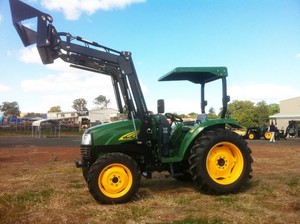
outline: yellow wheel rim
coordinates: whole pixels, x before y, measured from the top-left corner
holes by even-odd
[[[249,133],[249,139],[252,140],[253,140],[255,136],[253,136],[255,135],[251,133],[250,135]]]
[[[100,189],[101,192],[108,197],[113,198],[118,198],[124,196],[131,188],[133,183],[133,179],[131,171],[124,165],[119,163],[115,163],[107,166],[102,170],[99,176],[98,181],[98,185]]]
[[[266,139],[268,140],[271,139],[271,134],[272,136],[271,132],[265,132],[265,134],[264,134]]]
[[[229,142],[220,142],[211,148],[207,156],[206,165],[207,170],[210,177],[217,183],[223,185],[228,185],[233,183],[239,178],[242,173],[244,166],[244,161],[243,156],[239,148],[235,145]]]

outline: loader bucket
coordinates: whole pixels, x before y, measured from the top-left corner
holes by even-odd
[[[38,19],[38,25],[37,29],[38,29],[41,22],[44,21],[46,24],[46,20],[50,22],[52,22],[52,17],[18,0],[10,0],[10,4],[13,23],[25,47],[26,47],[32,44],[37,43],[37,32],[29,28],[22,24],[22,21],[29,19],[31,19],[37,17]]]
[[[12,17],[12,21],[14,26],[18,33],[25,47],[36,43],[42,62],[45,64],[53,63],[53,61],[56,57],[51,46],[51,29],[55,30],[51,24],[53,20],[51,16],[36,9],[18,0],[10,0],[10,5]],[[34,19],[32,18],[37,18],[37,24],[36,31],[21,23],[29,19]]]

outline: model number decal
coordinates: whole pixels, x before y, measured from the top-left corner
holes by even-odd
[[[130,132],[126,134],[125,134],[118,139],[121,141],[128,140],[132,140],[136,139],[136,134],[133,130],[132,132]]]

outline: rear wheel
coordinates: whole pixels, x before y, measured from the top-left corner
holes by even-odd
[[[138,167],[135,161],[130,157],[124,154],[120,153],[110,153],[103,156],[99,157],[96,161],[91,167],[88,176],[88,185],[90,192],[96,201],[104,204],[113,203],[123,203],[128,201],[138,191],[140,184],[141,179],[141,175]]]
[[[267,131],[264,133],[264,137],[266,140],[270,140],[272,136],[271,132]]]
[[[253,161],[251,155],[251,151],[246,142],[242,137],[231,131],[223,129],[217,129],[212,131],[208,131],[197,140],[191,151],[191,155],[189,159],[190,165],[190,171],[193,179],[200,189],[208,192],[220,194],[225,193],[232,193],[238,191],[248,180],[251,176],[250,174],[252,170],[251,165]]]

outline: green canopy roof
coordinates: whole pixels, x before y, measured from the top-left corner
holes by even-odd
[[[227,72],[227,68],[225,67],[177,67],[170,72],[160,78],[158,81],[180,81],[185,80],[190,81],[197,84],[202,84],[213,81],[219,79],[223,77],[227,77],[228,73]]]

